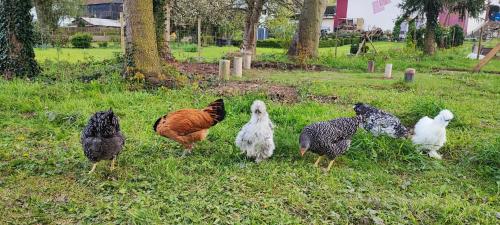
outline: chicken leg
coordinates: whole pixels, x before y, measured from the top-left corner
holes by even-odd
[[[182,156],[180,157],[184,157],[182,158],[186,157],[187,154],[191,154],[192,152],[193,145],[191,144],[185,146],[185,151],[184,149]]]
[[[316,161],[314,165],[316,166],[314,167],[318,167],[320,162],[323,157],[324,156],[319,156],[319,157]]]
[[[334,163],[334,160],[331,160],[327,168],[327,171],[331,171],[330,170]]]
[[[89,174],[91,174],[95,171],[97,164],[98,163],[93,163],[92,168],[89,172]]]
[[[111,162],[110,171],[112,171],[116,168],[115,167],[116,156],[114,157],[113,158]]]

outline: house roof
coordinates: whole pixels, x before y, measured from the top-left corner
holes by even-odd
[[[119,3],[123,3],[123,0],[86,0],[85,5],[93,5],[102,4]]]
[[[323,18],[333,18],[335,16],[336,12],[336,6],[327,6],[323,15]],[[301,12],[297,13],[293,16],[291,17],[296,20],[299,18],[300,14],[300,13]]]
[[[336,13],[336,6],[327,6],[324,13],[324,16],[334,16]]]
[[[98,18],[80,17],[83,20],[91,25],[95,26],[108,27],[121,27],[120,22],[119,20],[103,19]]]

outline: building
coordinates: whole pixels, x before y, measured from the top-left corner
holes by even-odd
[[[384,30],[392,30],[394,26],[394,23],[398,17],[402,14],[402,10],[397,6],[403,1],[399,0],[337,0],[337,10],[334,23],[335,27],[339,27],[342,23],[352,23],[357,25],[363,30],[369,30],[375,27]]]
[[[323,15],[323,17],[321,26],[321,30],[326,33],[333,33],[334,31],[334,22],[336,11],[336,6],[327,6]]]
[[[337,7],[334,22],[334,27],[338,27],[342,24],[356,24],[363,30],[369,30],[375,28],[380,28],[383,30],[392,30],[395,22],[398,17],[402,15],[402,11],[399,7],[403,0],[337,0]],[[444,11],[440,13],[439,20],[442,25],[447,26],[459,25],[463,28],[465,33],[469,34],[480,28],[484,22],[484,18],[486,17],[486,11],[478,18],[466,17],[462,19],[456,14]],[[497,5],[499,3],[492,3],[493,5]]]
[[[123,12],[123,0],[86,0],[84,4],[85,9],[85,13],[87,17],[106,19],[119,20],[120,16],[120,13]]]
[[[101,27],[116,28],[120,28],[121,26],[120,21],[118,20],[104,19],[96,18],[82,17],[78,17],[73,20],[70,26],[79,27]]]

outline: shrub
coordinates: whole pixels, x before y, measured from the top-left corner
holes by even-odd
[[[437,98],[431,97],[423,97],[413,104],[408,113],[404,116],[402,118],[404,124],[416,124],[422,117],[427,116],[433,118],[438,115],[440,111],[446,108],[445,102]]]
[[[92,39],[92,35],[88,33],[77,33],[71,37],[71,41],[72,45],[76,48],[90,48],[91,46]]]
[[[281,40],[270,38],[271,39],[262,40],[258,40],[257,43],[257,47],[270,48],[282,48],[283,46],[283,41]]]
[[[189,45],[185,45],[183,48],[183,51],[188,52],[197,52],[197,46],[192,44],[187,44]]]
[[[451,37],[452,43],[450,44],[454,47],[458,46],[463,45],[465,36],[464,37],[464,32],[463,28],[458,25],[455,25],[451,27]]]
[[[98,45],[100,48],[107,48],[108,46],[108,42],[99,42]]]
[[[68,44],[69,40],[69,37],[63,34],[59,33],[60,34],[53,35],[51,41],[51,45],[53,46],[60,47],[64,47]]]
[[[236,47],[240,47],[242,43],[242,40],[231,40],[231,45],[232,45]]]

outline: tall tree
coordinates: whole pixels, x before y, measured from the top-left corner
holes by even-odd
[[[312,58],[318,56],[318,51],[320,34],[321,30],[321,24],[324,12],[326,8],[326,0],[304,0],[303,6],[299,20],[299,25],[291,45],[288,51],[288,55],[295,58],[306,59]]]
[[[15,76],[24,76],[33,77],[39,74],[40,70],[35,60],[35,56],[33,48],[33,33],[32,18],[30,14],[30,9],[33,7],[31,1],[17,0],[0,0],[0,74],[2,74],[8,78]]]
[[[167,78],[161,74],[161,65],[157,47],[155,25],[153,13],[153,0],[143,0],[139,1],[133,0],[124,0],[124,11],[126,27],[126,54],[127,66],[131,68],[135,71],[144,74],[146,81],[154,85],[160,84]]]
[[[58,26],[58,22],[62,17],[67,16],[73,17],[78,15],[80,13],[82,4],[82,0],[33,0],[33,1],[37,16],[38,24],[43,37],[44,38],[49,38],[50,33],[55,30]]]
[[[241,50],[247,53],[252,53],[250,54],[255,55],[256,51],[257,31],[259,21],[264,5],[268,0],[246,0],[246,10],[245,23],[243,40]]]
[[[153,0],[153,10],[155,22],[156,30],[156,38],[157,42],[158,50],[162,59],[169,60],[173,58],[169,44],[170,40],[170,25],[172,2],[173,4],[174,0]]]
[[[426,29],[424,47],[424,54],[433,55],[436,50],[435,44],[436,42],[435,38],[436,30],[438,27],[438,15],[445,10],[448,10],[453,13],[458,13],[463,18],[467,16],[477,17],[484,8],[485,4],[485,0],[403,0],[400,6],[406,15],[409,15],[415,13],[426,15]]]
[[[296,11],[296,9],[302,5],[303,0],[245,0],[243,5],[239,5],[236,3],[242,1],[236,1],[235,7],[245,10],[245,23],[243,40],[241,50],[255,55],[256,51],[257,35],[257,30],[259,23],[260,17],[264,8],[271,14],[277,14],[283,8],[292,11]]]

